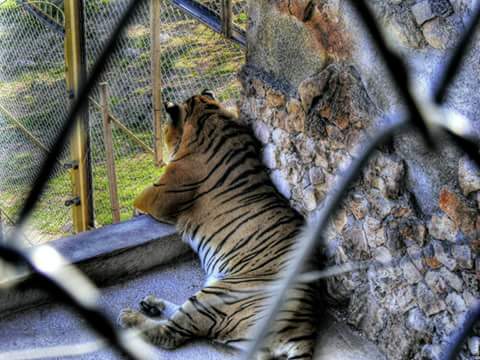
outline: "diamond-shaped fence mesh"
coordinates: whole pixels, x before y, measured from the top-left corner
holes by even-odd
[[[29,191],[30,187],[38,172],[38,166],[55,137],[62,121],[66,116],[68,101],[64,78],[63,38],[61,34],[53,32],[21,6],[9,1],[0,5],[0,140],[1,147],[0,156],[0,207],[10,219],[15,219],[18,210]],[[28,238],[35,243],[42,242],[70,233],[71,227],[71,217],[69,209],[64,206],[65,200],[70,196],[70,176],[59,165],[27,228]],[[59,162],[66,158],[66,151]]]
[[[63,1],[51,3],[32,0],[18,2],[7,0],[0,3],[0,135],[2,150],[0,156],[0,207],[10,219],[14,219],[36,175],[38,165],[48,150],[66,115],[69,101],[66,87],[65,70],[64,34],[57,29],[63,29]],[[129,133],[112,121],[113,143],[121,219],[131,218],[133,198],[145,185],[155,180],[162,171],[154,166],[154,143],[152,113],[151,15],[150,2],[144,1],[131,18],[101,80],[107,83],[109,112]],[[236,75],[245,60],[242,48],[183,12],[168,0],[161,0],[160,5],[161,84],[163,100],[179,101],[206,88],[213,90],[221,100],[233,106],[238,98],[240,87]],[[71,234],[73,230],[71,209],[63,204],[72,197],[70,173],[59,166],[35,212],[31,218],[28,237],[36,243]],[[100,95],[98,87],[90,94],[89,113],[95,225],[99,227],[113,222],[109,195],[103,129],[103,121]],[[88,69],[92,66],[127,4],[125,0],[106,1],[86,0],[84,6],[85,49]],[[245,9],[246,3],[235,2],[235,9]],[[65,151],[59,165],[69,159],[69,151]]]

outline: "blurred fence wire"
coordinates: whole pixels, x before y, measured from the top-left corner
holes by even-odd
[[[444,98],[438,95],[447,92],[454,76],[442,76],[444,81],[440,82],[430,103],[417,103],[411,91],[409,72],[402,59],[389,48],[373,15],[365,0],[350,0],[350,5],[355,9],[377,47],[395,85],[407,108],[407,114],[398,114],[394,115],[388,125],[377,131],[375,136],[371,138],[351,164],[337,176],[336,186],[325,199],[321,212],[315,222],[308,227],[307,233],[300,245],[296,255],[277,286],[275,298],[270,305],[267,315],[259,325],[252,344],[246,353],[244,359],[251,359],[261,347],[288,291],[298,280],[304,264],[317,247],[325,246],[322,234],[327,226],[329,220],[341,203],[349,188],[357,178],[376,148],[391,140],[397,134],[412,127],[419,131],[427,145],[433,150],[439,149],[432,136],[432,132],[443,132],[449,135],[449,139],[469,155],[480,169],[480,140],[472,131],[473,127],[468,124],[459,124],[449,118],[449,113],[440,111],[433,104],[435,99],[438,106],[442,105]],[[452,360],[457,358],[462,346],[473,327],[480,319],[480,301],[477,301],[468,313],[451,342],[447,343],[443,353],[442,360]],[[480,4],[478,4],[471,21],[445,69],[443,74],[454,74],[458,72],[465,54],[468,50],[469,41],[480,20]]]
[[[384,128],[378,130],[376,135],[367,142],[358,156],[346,171],[339,174],[339,180],[336,187],[328,196],[319,219],[312,225],[300,244],[299,251],[284,277],[275,287],[277,293],[267,316],[261,325],[246,358],[251,359],[253,354],[260,346],[278,310],[283,298],[289,287],[298,281],[299,271],[316,246],[322,243],[322,233],[327,222],[370,156],[377,147],[398,133],[414,126],[419,129],[425,140],[433,143],[432,149],[435,149],[432,130],[444,132],[480,166],[480,142],[467,126],[461,128],[452,123],[448,113],[440,111],[428,112],[418,110],[425,106],[436,110],[433,99],[429,104],[418,104],[413,101],[407,81],[408,72],[401,62],[388,48],[364,0],[349,1],[361,16],[391,71],[398,71],[400,76],[392,76],[396,85],[405,98],[408,112],[392,117],[392,122]],[[0,258],[9,263],[19,266],[27,266],[40,277],[39,287],[45,288],[55,297],[71,304],[105,340],[127,358],[138,359],[147,358],[151,353],[146,345],[137,341],[137,337],[129,336],[128,342],[124,332],[117,331],[96,305],[97,291],[85,278],[72,267],[65,273],[64,262],[60,255],[48,246],[36,248],[29,252],[19,250],[15,242],[17,232],[14,232],[7,244],[0,244]],[[107,73],[119,52],[113,52],[115,46],[123,41],[119,35],[122,28],[126,26],[128,32],[130,20],[135,18],[143,5],[140,1],[132,0],[129,4],[119,10],[118,24],[112,32],[91,68],[90,74],[77,99],[73,103],[68,114],[58,125],[61,129],[59,133],[52,137],[50,151],[44,158],[43,165],[33,183],[33,188],[21,209],[17,225],[21,225],[37,203],[50,175],[56,172],[54,165],[58,159],[62,159],[62,151],[68,134],[73,125],[78,114],[90,95],[95,97],[95,92],[89,94],[105,69]],[[462,327],[446,348],[444,352],[444,359],[455,359],[462,343],[472,326],[480,319],[479,302],[466,316]],[[468,41],[461,41],[445,71],[446,74],[455,74],[461,64],[460,60],[467,50]],[[480,6],[478,6],[466,35],[473,32],[480,18]],[[41,256],[36,256],[38,251],[49,252],[49,257],[56,260],[46,267]],[[445,81],[439,85],[435,95],[443,93],[450,84],[451,77],[445,77]],[[441,105],[441,96],[435,96],[437,104]],[[166,97],[175,99],[173,95],[166,93]],[[397,67],[391,67],[392,60]],[[194,92],[199,88],[188,89]],[[429,114],[433,117],[425,117]]]

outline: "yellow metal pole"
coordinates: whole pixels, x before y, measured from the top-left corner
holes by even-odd
[[[89,151],[88,118],[88,106],[85,107],[78,117],[73,131],[71,143],[72,171],[72,182],[73,198],[69,203],[73,205],[73,224],[76,232],[81,232],[86,231],[94,227],[93,210],[93,200],[91,166]],[[86,67],[84,49],[83,12],[83,0],[65,0],[64,4],[65,16],[65,54],[67,87],[72,101],[79,95],[79,91],[86,75]]]
[[[152,53],[151,57],[152,67],[153,118],[155,162],[157,166],[163,166],[163,152],[164,144],[162,128],[162,113],[163,105],[161,89],[162,89],[161,68],[160,24],[161,6],[161,0],[150,0],[151,26],[150,25],[151,34],[151,49]]]
[[[0,243],[3,243],[3,222],[2,215],[2,211],[0,208]],[[1,273],[1,268],[0,271]]]
[[[0,243],[4,244],[3,220],[2,217],[2,211],[0,208]],[[0,263],[0,282],[4,280],[5,280],[6,276],[5,271],[5,266],[1,261]]]

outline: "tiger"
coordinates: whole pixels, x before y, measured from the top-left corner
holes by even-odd
[[[169,157],[165,171],[158,181],[144,190],[134,201],[134,206],[140,213],[147,214],[159,221],[174,224],[181,238],[196,252],[206,276],[205,286],[191,297],[168,318],[159,320],[153,317],[162,313],[167,302],[152,295],[148,296],[140,302],[141,312],[128,308],[121,311],[118,321],[124,328],[138,328],[150,343],[165,349],[174,349],[191,339],[206,338],[245,351],[254,336],[254,328],[266,315],[274,283],[292,260],[305,220],[275,188],[261,160],[259,143],[248,125],[219,102],[211,91],[206,90],[180,104],[166,103],[165,108],[169,118],[164,128],[164,137]],[[256,359],[312,359],[316,342],[319,304],[318,292],[312,284],[300,283],[291,289]]]

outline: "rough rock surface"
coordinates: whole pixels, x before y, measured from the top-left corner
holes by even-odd
[[[465,312],[479,296],[480,280],[479,240],[480,218],[480,173],[457,149],[441,139],[438,154],[431,153],[413,131],[398,136],[375,153],[324,234],[328,245],[325,251],[329,265],[360,261],[373,261],[368,269],[336,276],[326,281],[330,297],[336,299],[348,323],[376,342],[390,359],[436,359]],[[388,119],[387,115],[403,107],[378,55],[349,6],[339,0],[303,1],[260,1],[250,3],[251,18],[247,64],[241,76],[244,90],[240,108],[264,146],[263,158],[279,190],[302,213],[313,218],[331,189],[363,143]],[[371,5],[380,23],[384,25],[394,46],[406,58],[420,92],[427,93],[435,80],[435,73],[463,29],[471,11],[472,3],[464,0],[371,0]],[[474,46],[448,97],[447,106],[472,119],[476,130],[480,130],[480,97],[476,65],[480,56],[480,46]],[[466,359],[478,357],[478,334],[470,338],[461,355]]]

